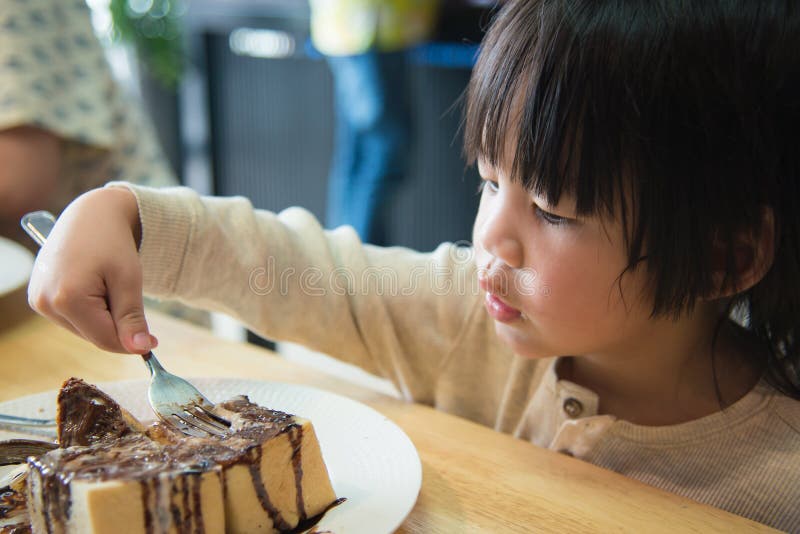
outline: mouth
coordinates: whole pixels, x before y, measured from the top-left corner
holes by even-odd
[[[497,321],[505,323],[510,323],[521,318],[522,314],[521,311],[511,306],[495,295],[487,291],[484,304],[489,314]]]
[[[498,288],[500,287],[497,283],[497,277],[489,276],[488,269],[478,274],[479,287],[486,292],[484,304],[490,316],[497,321],[504,323],[511,323],[521,318],[522,314],[520,310],[515,308],[503,300],[497,293]]]

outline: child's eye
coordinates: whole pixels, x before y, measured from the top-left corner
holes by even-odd
[[[479,185],[478,192],[483,193],[487,189],[492,193],[496,193],[499,189],[498,183],[487,179],[483,179]]]
[[[565,217],[559,216],[541,209],[540,207],[534,204],[534,208],[537,215],[547,223],[551,225],[557,226],[566,224],[570,222],[570,219]]]

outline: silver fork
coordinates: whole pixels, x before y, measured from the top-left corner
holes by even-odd
[[[141,356],[151,373],[151,378],[148,394],[150,405],[161,421],[187,435],[198,437],[223,436],[229,432],[230,422],[212,412],[215,406],[193,386],[185,380],[164,370],[152,351]],[[22,227],[39,246],[43,246],[56,222],[55,218],[51,213],[44,211],[37,211],[24,215],[21,220]]]
[[[0,413],[0,430],[20,431],[28,434],[44,436],[52,439],[56,437],[57,429],[57,423],[55,419],[48,419],[30,418]]]

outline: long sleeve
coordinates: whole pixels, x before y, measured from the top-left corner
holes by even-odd
[[[256,210],[243,198],[202,198],[186,188],[162,190],[128,186],[137,194],[143,230],[140,250],[146,292],[159,297],[178,298],[195,305],[228,312],[269,337],[296,341],[392,379],[408,398],[574,456],[657,487],[793,532],[798,530],[798,471],[789,467],[797,464],[800,403],[762,384],[724,411],[690,422],[664,427],[641,427],[599,412],[597,394],[557,377],[556,359],[531,359],[515,355],[497,339],[491,319],[483,309],[469,250],[443,245],[429,255],[398,248],[382,249],[361,244],[353,231],[344,227],[327,233],[306,210],[293,208],[277,214]],[[584,411],[578,416],[567,411],[568,401],[580,403]]]
[[[309,212],[293,207],[278,214],[254,209],[246,198],[203,198],[187,188],[155,189],[129,186],[138,198],[143,231],[140,253],[143,266],[145,292],[155,297],[178,299],[188,304],[228,313],[268,338],[297,342],[391,379],[406,397],[432,404],[436,381],[443,364],[455,346],[479,297],[469,250],[445,244],[429,255],[402,248],[380,248],[362,244],[349,227],[326,232]]]

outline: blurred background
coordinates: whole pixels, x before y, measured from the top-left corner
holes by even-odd
[[[374,201],[377,233],[353,223],[365,241],[428,251],[445,241],[468,243],[478,202],[476,169],[467,168],[461,154],[461,98],[495,2],[485,0],[5,0],[0,7],[0,151],[3,158],[0,233],[33,248],[16,223],[23,212],[45,208],[57,213],[78,193],[117,178],[152,185],[185,184],[203,194],[247,196],[256,207],[278,211],[293,205],[307,208],[329,227],[342,222],[342,209],[353,212]],[[381,130],[376,150],[360,148],[362,159],[386,149],[388,156],[371,166],[386,165],[394,175],[390,190],[340,206],[330,200],[340,191],[364,189],[358,182],[337,185],[334,171],[343,158],[343,116],[360,122],[370,102],[387,113],[375,115],[367,130]],[[151,303],[159,309],[212,328],[220,336],[257,343],[351,379],[359,377],[384,391],[391,386],[323,356],[259,338],[228,318],[166,303]],[[359,43],[350,23],[381,4],[392,5],[396,15],[379,15],[395,24],[386,31],[387,37]],[[340,59],[350,53],[359,63]],[[328,32],[337,20],[339,34]],[[363,63],[364,55],[377,55]]]
[[[324,58],[311,42],[309,2],[300,0],[89,0],[96,32],[108,48],[111,63],[117,77],[139,95],[156,128],[161,145],[180,182],[206,194],[248,196],[256,207],[277,210],[299,204],[325,221],[327,181],[334,141],[333,79]],[[443,241],[468,241],[478,198],[475,193],[478,181],[475,169],[467,169],[461,155],[459,97],[465,88],[492,5],[489,1],[444,1],[430,39],[410,49],[407,75],[410,121],[406,174],[383,213],[387,244],[430,250]]]

